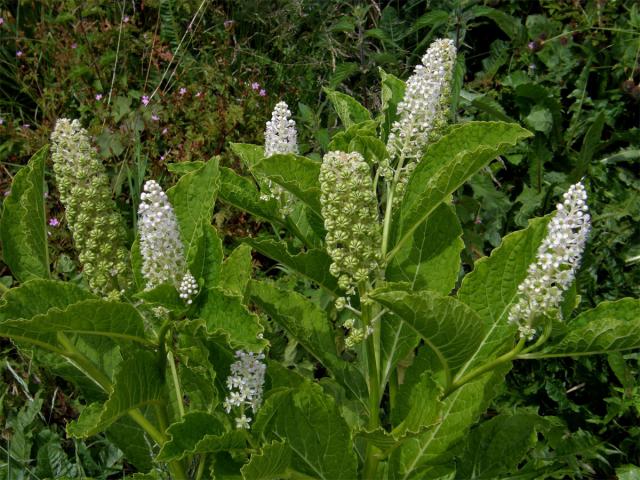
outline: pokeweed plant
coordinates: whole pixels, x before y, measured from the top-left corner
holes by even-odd
[[[120,281],[128,269],[104,269],[104,289],[50,278],[43,199],[46,148],[37,153],[15,179],[0,225],[5,260],[21,285],[6,292],[0,311],[0,333],[20,346],[44,352],[39,358],[76,385],[87,404],[78,419],[67,425],[67,434],[83,439],[104,430],[146,477],[201,478],[208,476],[255,479],[298,478],[346,479],[492,478],[518,472],[534,477],[540,464],[525,462],[539,434],[560,445],[562,422],[527,411],[500,415],[473,428],[498,392],[513,361],[612,352],[640,347],[640,302],[634,298],[605,303],[571,318],[576,299],[574,279],[590,228],[585,186],[578,181],[565,195],[555,215],[532,220],[526,229],[511,234],[458,283],[461,272],[462,230],[451,203],[454,192],[489,162],[532,134],[514,123],[474,122],[450,126],[448,102],[455,51],[451,40],[434,41],[407,83],[382,71],[381,112],[375,117],[352,97],[330,90],[326,92],[345,128],[332,137],[322,162],[297,154],[295,125],[285,104],[279,104],[267,127],[266,146],[235,144],[231,147],[255,175],[257,183],[219,165],[217,159],[171,165],[181,179],[165,193],[155,181],[146,182],[141,200],[139,230],[130,252],[132,281]],[[210,221],[217,197],[271,223],[274,234],[247,239],[224,259],[222,243]],[[318,287],[312,299],[269,279],[252,280],[251,248]],[[313,379],[289,368],[269,354],[269,337],[280,328],[315,360]],[[92,218],[85,236],[109,243],[117,226]]]

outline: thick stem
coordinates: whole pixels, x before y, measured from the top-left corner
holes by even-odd
[[[367,359],[367,372],[369,391],[369,415],[368,428],[373,431],[380,426],[379,410],[380,396],[380,383],[377,358],[376,354],[377,348],[375,344],[380,335],[369,334],[365,340],[366,353]],[[375,479],[379,461],[378,450],[373,444],[369,443],[366,449],[364,472],[364,479]],[[366,332],[372,327],[371,322],[371,305],[362,301],[362,314],[361,318],[363,326]],[[363,283],[359,286],[360,299],[366,298],[367,289],[367,285]]]
[[[175,360],[172,352],[170,350],[167,354],[172,376],[172,380],[174,385],[174,389],[176,400],[181,420],[185,414],[183,402],[183,398],[177,372]]]

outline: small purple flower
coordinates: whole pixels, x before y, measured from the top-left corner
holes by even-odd
[[[181,87],[179,90],[179,95],[182,96],[187,93],[187,89],[185,87]]]
[[[21,50],[17,50],[19,51],[16,51],[16,57],[21,57],[23,56],[23,52]]]
[[[232,20],[227,20],[223,22],[224,27],[227,29],[229,29],[234,23],[234,21]]]
[[[4,24],[4,20],[3,17],[0,17],[0,26]]]
[[[200,98],[202,96],[202,92],[198,91],[195,95],[196,98]]]
[[[145,107],[149,104],[150,100],[148,96],[147,95],[143,95],[145,96],[142,96],[141,102]]]
[[[267,93],[265,89],[260,89],[259,94],[261,97],[265,97]]]
[[[100,93],[99,93],[95,95],[95,99],[96,101],[100,101],[103,97],[104,96]]]
[[[2,118],[0,118],[0,126],[4,124],[4,119]]]
[[[165,155],[161,155],[160,157],[160,161],[164,161],[165,157]]]
[[[168,133],[168,129],[166,127],[162,130],[161,134],[162,132],[162,135],[166,135]]]
[[[7,190],[3,192],[3,196],[7,197],[8,196],[9,196],[11,192],[10,188],[9,190]]]
[[[28,129],[30,128],[30,124],[23,124],[22,127],[24,129]]]
[[[55,217],[51,217],[53,218],[50,218],[48,224],[52,227],[58,227],[60,224],[59,220]]]
[[[125,23],[128,23],[130,21],[130,17],[129,16],[125,16],[123,19],[124,24]]]
[[[151,115],[151,119],[154,121],[159,121],[160,117],[154,113],[154,114]]]
[[[251,88],[256,91],[260,89],[260,84],[258,82],[254,82],[251,84]]]
[[[77,47],[77,43],[75,42],[74,41],[71,45],[71,49],[76,49]]]

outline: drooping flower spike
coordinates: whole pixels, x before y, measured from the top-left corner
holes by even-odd
[[[584,185],[580,182],[571,186],[564,195],[563,202],[557,205],[557,212],[550,222],[547,234],[537,251],[536,261],[529,266],[527,278],[518,286],[518,300],[509,312],[509,321],[518,324],[521,337],[532,339],[536,334],[536,321],[542,316],[560,307],[564,293],[573,282],[582,257],[591,224],[588,207],[586,203],[587,196]]]

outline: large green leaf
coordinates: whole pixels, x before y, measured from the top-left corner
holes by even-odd
[[[203,275],[205,250],[204,239],[204,229],[210,225],[214,204],[220,184],[220,176],[217,159],[211,159],[199,169],[183,175],[175,185],[166,192],[177,216],[180,227],[181,235],[185,248],[185,252],[191,272],[197,280]]]
[[[438,423],[424,433],[408,439],[397,449],[392,453],[389,463],[389,478],[393,480],[404,479],[422,478],[421,469],[450,460],[452,455],[452,447],[464,438],[471,427],[486,409],[504,381],[504,377],[507,367],[494,371],[490,374],[482,376],[464,385],[445,398],[438,417]]]
[[[135,342],[149,347],[152,343],[145,338],[142,318],[135,308],[129,304],[93,299],[80,301],[68,306],[64,309],[56,308],[49,308],[46,313],[36,315],[29,319],[23,320],[10,320],[0,323],[0,336],[10,337],[20,342],[26,342],[56,352],[60,353],[65,351],[64,345],[60,344],[59,334],[87,337],[102,338],[111,342]]]
[[[348,95],[326,88],[324,90],[341,120],[346,130],[353,125],[371,119],[369,111],[356,100]]]
[[[275,441],[262,447],[260,453],[254,453],[247,464],[242,467],[241,471],[244,479],[249,480],[278,480],[289,477],[289,467],[291,462],[292,452],[290,448],[286,443]]]
[[[381,320],[381,340],[380,344],[381,362],[380,374],[381,378],[381,384],[386,384],[393,370],[397,366],[399,362],[410,354],[420,341],[420,337],[413,328],[396,315],[392,314],[384,314]]]
[[[214,416],[208,413],[195,411],[188,413],[177,423],[172,424],[167,430],[167,434],[170,438],[163,446],[156,459],[163,462],[181,459],[188,455],[195,453],[197,443],[208,435],[222,435],[224,432],[224,428],[220,421]]]
[[[327,480],[350,480],[356,478],[357,460],[352,445],[351,434],[333,399],[324,393],[318,385],[306,383],[294,390],[286,389],[271,395],[260,409],[253,429],[264,435],[267,439],[280,441],[285,440],[292,452],[291,462],[293,469],[311,477]]]
[[[216,287],[207,290],[204,295],[204,304],[198,315],[205,323],[208,333],[212,334],[217,333],[226,336],[228,343],[234,348],[245,348],[257,351],[263,349],[266,343],[262,338],[263,329],[257,316],[248,310],[242,302],[242,297],[230,294],[220,287]]]
[[[587,355],[598,354],[615,351],[640,348],[640,299],[625,298],[614,302],[603,302],[593,309],[584,312],[567,324],[569,332],[561,338],[548,345],[540,352],[531,353],[531,358]]]
[[[38,279],[26,282],[18,287],[8,290],[3,297],[3,304],[0,308],[0,321],[8,320],[29,319],[40,314],[44,314],[52,308],[63,309],[70,305],[83,300],[98,299],[95,295],[72,283],[53,280],[42,280]]]
[[[138,349],[128,358],[121,363],[115,376],[109,398],[104,404],[94,403],[85,408],[76,422],[68,424],[67,429],[68,434],[77,438],[85,438],[98,433],[106,429],[116,421],[133,410],[149,405],[161,403],[165,385],[159,367],[157,357],[150,352]]]
[[[537,249],[546,234],[546,229],[549,218],[533,219],[526,229],[512,233],[504,237],[500,246],[493,250],[490,256],[476,261],[473,271],[465,277],[457,294],[458,299],[471,307],[482,320],[485,331],[481,342],[477,349],[458,373],[459,378],[470,369],[479,365],[492,356],[511,346],[517,327],[508,322],[508,314],[512,305],[517,299],[518,287],[526,277],[529,265],[535,260]]]
[[[292,154],[275,154],[256,163],[251,171],[268,178],[296,196],[299,199],[309,206],[316,214],[320,215],[321,208],[320,201],[320,188],[319,183],[320,163],[305,157]]]
[[[252,271],[252,262],[251,247],[242,243],[235,249],[231,253],[227,258],[222,265],[220,287],[227,293],[241,297],[244,296],[247,284],[251,277]]]
[[[4,201],[3,213],[0,222],[0,237],[2,244],[3,260],[9,267],[14,277],[22,282],[36,278],[46,278],[50,276],[46,220],[44,205],[44,167],[48,152],[46,145],[33,155],[28,164],[17,173],[13,181],[10,194]]]
[[[476,313],[464,303],[452,297],[443,296],[431,291],[410,292],[406,291],[390,291],[380,290],[369,295],[396,314],[419,334],[426,343],[437,355],[445,371],[452,375],[464,364],[476,350],[482,339],[484,330],[482,322]]]
[[[352,366],[338,357],[334,337],[329,320],[325,312],[315,304],[298,293],[287,290],[281,289],[267,282],[251,281],[248,287],[248,293],[252,300],[276,321],[292,337],[331,372],[341,384],[351,392],[355,398],[362,400],[366,394],[366,386],[361,373]]]
[[[444,201],[475,173],[499,155],[503,154],[523,139],[528,137],[532,134],[516,124],[497,122],[470,122],[452,128],[449,133],[430,146],[411,176],[401,205],[400,216],[394,228],[396,241],[393,250],[388,254],[392,257],[411,239],[414,232],[432,213]]]
[[[329,267],[331,263],[331,259],[324,250],[318,249],[313,249],[294,254],[290,253],[285,243],[276,241],[272,239],[252,239],[248,238],[244,241],[259,252],[277,261],[286,267],[293,270],[306,278],[315,282],[320,286],[332,293],[336,293],[338,289],[336,278],[329,273]]]
[[[405,243],[397,252],[385,272],[386,280],[394,282],[408,282],[413,290],[432,290],[446,295],[454,288],[460,269],[460,253],[464,247],[464,243],[461,238],[462,234],[462,229],[454,210],[450,205],[440,204],[433,212],[413,233],[410,241]]]
[[[520,413],[513,415],[499,415],[488,421],[483,423],[468,436],[464,450],[458,456],[456,478],[461,480],[499,478],[506,478],[508,473],[516,473],[518,465],[538,442],[537,430],[545,424],[545,419],[535,414]]]
[[[260,198],[260,194],[254,182],[247,178],[240,176],[230,169],[225,167],[220,167],[220,174],[221,182],[219,195],[222,200],[236,207],[275,224],[281,224],[282,220],[278,211],[277,202],[272,199],[265,201]]]

